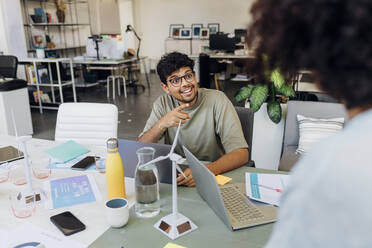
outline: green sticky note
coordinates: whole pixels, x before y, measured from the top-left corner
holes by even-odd
[[[187,247],[182,246],[172,243],[168,243],[167,245],[162,248],[185,248]]]
[[[45,151],[46,153],[60,161],[64,163],[65,163],[77,157],[91,151],[79,144],[74,141],[70,140],[62,144],[50,149]]]

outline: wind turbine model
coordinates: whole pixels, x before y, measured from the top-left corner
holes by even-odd
[[[177,184],[176,180],[177,176],[176,171],[177,169],[186,179],[186,177],[181,169],[177,164],[177,161],[181,159],[182,157],[174,152],[177,143],[181,125],[181,121],[180,120],[178,127],[175,138],[173,143],[169,154],[165,156],[161,156],[147,163],[148,164],[155,163],[165,159],[170,159],[172,162],[172,213],[168,215],[161,218],[154,226],[157,229],[170,238],[175,239],[188,233],[198,228],[190,219],[183,215],[178,212],[177,189]]]
[[[30,165],[28,156],[27,147],[26,143],[33,138],[31,137],[33,136],[18,136],[18,133],[13,109],[11,109],[13,125],[17,143],[18,145],[18,153],[19,151],[19,147],[21,143],[24,157],[24,168],[26,172],[26,178],[28,186],[28,191],[24,189],[23,193],[18,194],[19,198],[21,198],[17,200],[24,200],[26,203],[39,201],[41,200],[41,196],[40,192],[44,192],[40,189],[38,190],[34,190],[32,183],[30,168]]]

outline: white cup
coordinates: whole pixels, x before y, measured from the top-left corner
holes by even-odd
[[[106,214],[107,220],[110,226],[115,228],[119,228],[122,227],[127,224],[129,216],[129,212],[128,203],[126,199],[122,198],[113,198],[115,199],[108,200],[105,205],[106,207]]]

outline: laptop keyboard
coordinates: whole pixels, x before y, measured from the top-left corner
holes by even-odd
[[[232,187],[221,187],[220,189],[224,203],[226,208],[237,221],[242,222],[248,222],[253,221],[264,218],[264,216],[260,210],[252,203],[246,200],[244,195],[241,194],[236,188]]]

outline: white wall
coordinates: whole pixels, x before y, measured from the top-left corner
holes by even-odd
[[[6,32],[6,28],[4,24],[4,20],[3,7],[2,1],[0,1],[0,52],[4,52],[2,53],[6,54],[8,50],[7,45],[7,41],[6,36],[7,38]]]
[[[123,35],[124,39],[127,48],[136,48],[137,45],[135,35],[131,32],[125,33],[126,27],[127,25],[131,25],[134,26],[133,9],[133,5],[132,0],[119,0],[120,23],[121,27],[122,37]]]
[[[138,30],[138,34],[143,38],[141,47],[142,55],[148,56],[152,59],[158,60],[164,52],[164,41],[169,36],[169,24],[183,24],[187,27],[191,27],[192,23],[201,23],[206,27],[208,23],[220,23],[220,31],[225,32],[233,32],[235,28],[245,28],[250,20],[249,11],[250,7],[254,0],[133,0],[134,20],[134,27]],[[123,11],[121,10],[120,15],[125,18]]]
[[[5,31],[5,35],[7,44],[7,54],[11,54],[17,56],[18,58],[22,58],[27,57],[26,43],[24,33],[24,29],[23,25],[21,8],[19,0],[1,0],[2,8],[2,12],[0,13],[0,17],[1,17],[0,21],[3,21]]]

